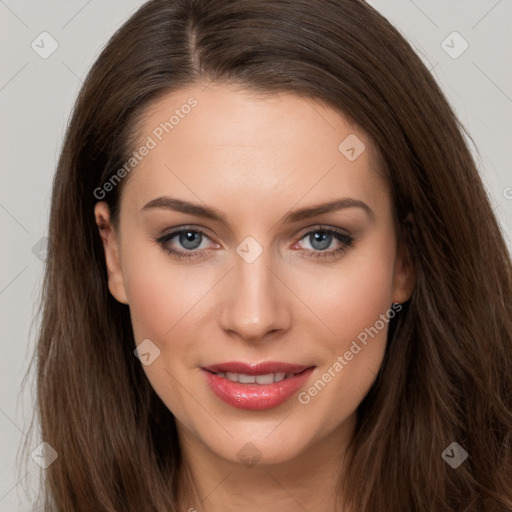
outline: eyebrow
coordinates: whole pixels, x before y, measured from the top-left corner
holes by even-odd
[[[213,208],[166,196],[162,196],[148,202],[140,211],[147,211],[154,209],[161,208],[193,215],[205,218],[225,224],[228,224],[225,216],[219,211]],[[360,200],[352,198],[342,198],[333,201],[291,211],[282,217],[281,221],[285,223],[293,223],[322,214],[339,210],[356,207],[364,210],[373,221],[375,214],[367,204]]]

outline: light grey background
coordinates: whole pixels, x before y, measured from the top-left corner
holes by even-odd
[[[1,177],[0,200],[0,232],[2,251],[0,274],[1,351],[0,364],[0,512],[32,510],[20,484],[32,482],[35,489],[41,470],[30,458],[27,472],[16,467],[17,450],[26,434],[33,407],[33,385],[30,379],[22,395],[21,381],[33,350],[37,324],[31,326],[42,278],[43,247],[37,250],[38,242],[46,235],[52,179],[70,111],[83,79],[101,49],[113,33],[143,2],[135,0],[75,0],[66,2],[33,0],[0,0],[0,49],[2,57],[0,72],[0,161]],[[512,4],[510,0],[368,0],[371,4],[392,22],[410,42],[429,67],[476,144],[472,149],[510,247],[512,228],[512,174],[511,169],[512,119]],[[59,48],[45,60],[30,47],[34,40],[41,52],[51,50],[51,39],[39,35],[46,30],[57,42]],[[457,58],[451,57],[464,48],[464,39],[470,46]],[[30,445],[35,449],[42,440],[35,438]],[[455,30],[462,37],[451,35]]]

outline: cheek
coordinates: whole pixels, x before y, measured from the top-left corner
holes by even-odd
[[[392,292],[394,255],[386,245],[367,250],[350,254],[340,263],[336,269],[328,272],[323,269],[317,269],[309,275],[303,285],[301,295],[307,298],[306,303],[315,312],[324,325],[323,332],[330,332],[335,340],[334,345],[339,344],[338,348],[343,348],[344,343],[355,338],[364,329],[373,325],[391,306]]]
[[[214,284],[214,280],[208,278],[208,272],[185,271],[178,265],[167,259],[167,254],[146,248],[125,252],[126,258],[125,264],[127,289],[132,327],[136,345],[149,338],[159,349],[159,355],[151,364],[142,366],[153,389],[171,411],[178,417],[186,417],[187,405],[190,397],[182,384],[190,377],[184,369],[192,367],[196,361],[193,357],[197,343],[191,332],[201,319],[197,316],[200,312],[201,299],[205,297]]]
[[[190,267],[184,268],[169,256],[161,249],[147,243],[143,243],[125,248],[123,265],[126,287],[135,339],[137,343],[146,338],[154,339],[159,346],[163,345],[165,340],[173,336],[174,332],[183,324],[189,323],[194,314],[194,306],[200,299],[206,295],[214,283],[208,279],[208,272],[198,270],[193,272]]]
[[[320,319],[318,332],[327,333],[317,338],[318,353],[323,353],[322,366],[318,368],[316,377],[298,398],[312,417],[326,418],[321,432],[328,432],[355,411],[371,387],[381,366],[385,352],[389,321],[395,314],[391,309],[394,254],[389,247],[383,245],[378,249],[360,253],[351,260],[347,258],[339,270],[326,276],[316,275],[317,279],[308,279],[308,303],[317,312]]]

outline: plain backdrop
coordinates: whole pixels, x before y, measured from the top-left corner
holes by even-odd
[[[42,469],[31,459],[27,470],[22,472],[16,465],[18,447],[26,435],[33,408],[34,391],[31,377],[22,393],[22,382],[34,345],[37,325],[32,324],[41,283],[52,179],[71,109],[82,82],[96,57],[111,35],[143,2],[134,0],[45,0],[0,0],[0,113],[0,168],[1,172],[0,211],[1,266],[0,271],[1,354],[0,361],[0,512],[32,510],[20,483],[33,481],[35,488]],[[512,3],[507,0],[368,0],[371,4],[393,23],[412,45],[432,72],[475,143],[471,147],[510,247],[512,228],[512,174],[511,170],[512,124]],[[31,445],[35,450],[42,440],[34,438]]]

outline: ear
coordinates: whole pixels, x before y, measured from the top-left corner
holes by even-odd
[[[106,202],[102,201],[96,203],[94,209],[95,219],[98,226],[103,245],[107,269],[108,281],[108,286],[111,293],[117,301],[124,304],[128,303],[124,279],[121,268],[120,255],[119,240],[111,222],[109,206]]]
[[[407,231],[403,238],[402,242],[399,246],[397,252],[394,269],[392,303],[403,303],[411,298],[416,282],[416,273],[412,259],[405,240],[412,241],[411,232],[414,228],[414,222],[412,214],[410,212],[405,219],[405,227]]]

